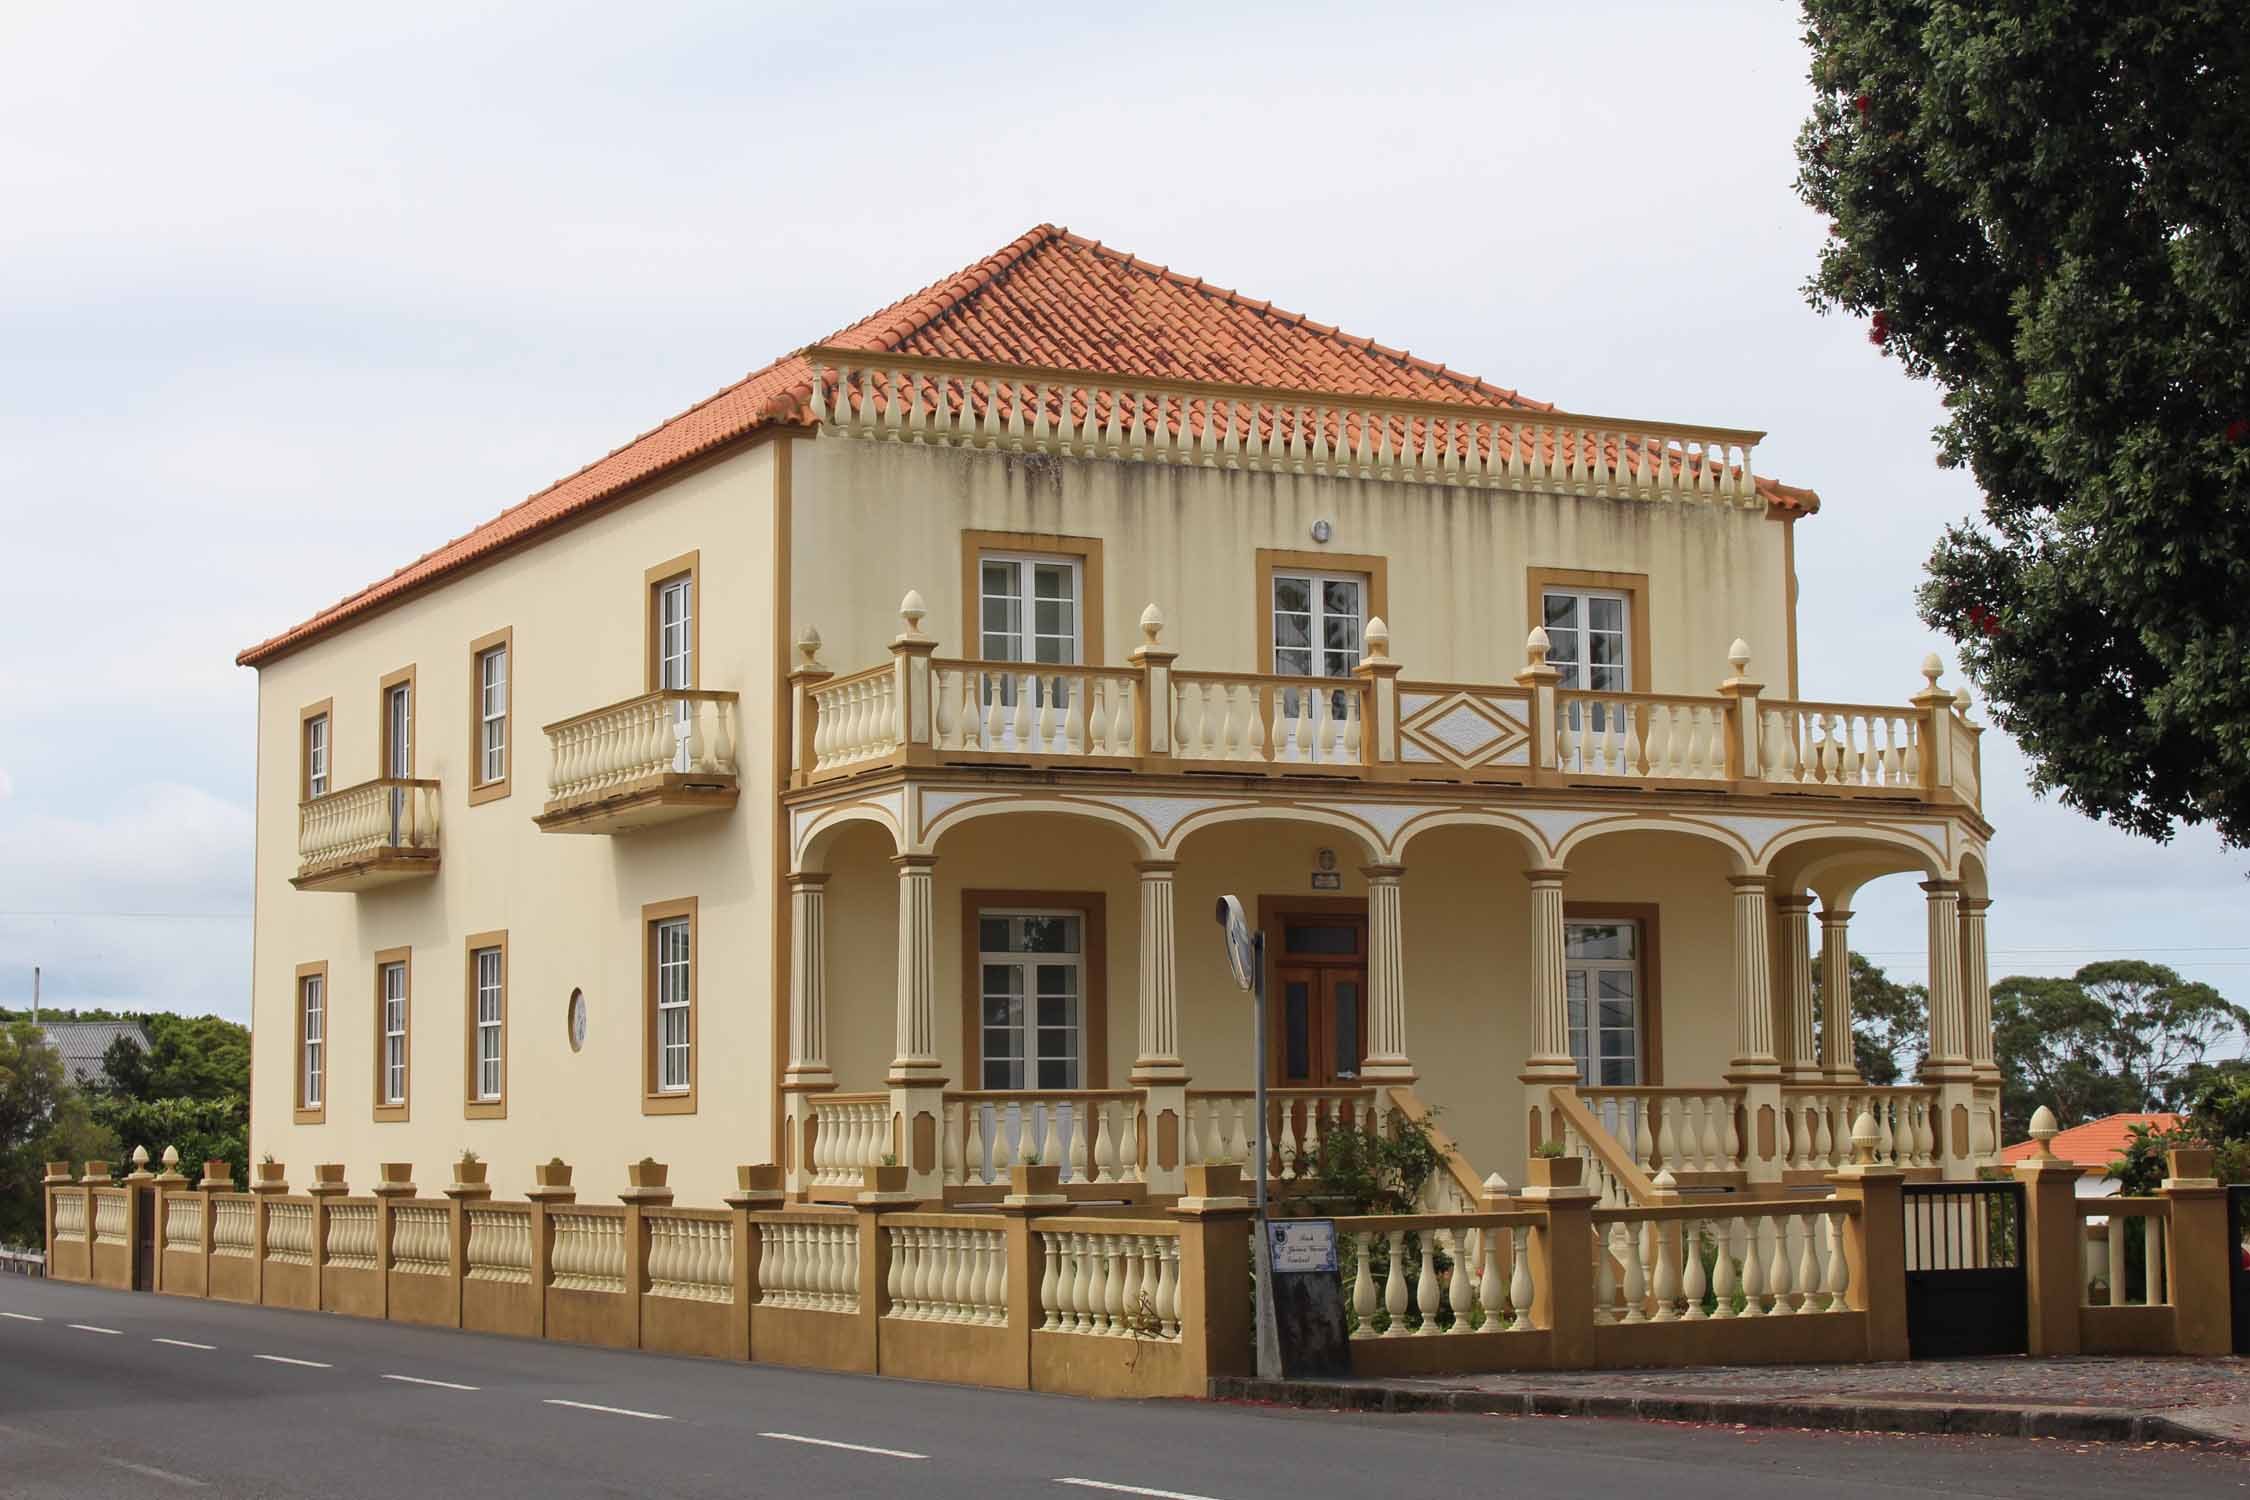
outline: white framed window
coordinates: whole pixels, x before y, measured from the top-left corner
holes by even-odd
[[[979,917],[982,1083],[984,1089],[1072,1089],[1081,1088],[1085,1064],[1085,939],[1083,915],[1074,911],[980,911]]]
[[[329,719],[327,713],[312,715],[304,721],[305,798],[309,800],[324,796],[329,789]]]
[[[478,778],[481,783],[492,784],[508,780],[509,648],[499,645],[480,653],[477,659],[479,726],[478,752],[479,756]]]
[[[381,1102],[387,1106],[403,1106],[406,1102],[407,1080],[407,966],[403,961],[382,964],[380,971],[383,1051]]]
[[[477,949],[474,954],[476,1025],[476,1100],[490,1103],[501,1099],[503,1086],[504,953],[500,947]]]
[[[657,687],[680,691],[694,686],[694,578],[692,574],[684,574],[657,584]]]
[[[1348,677],[1362,658],[1368,582],[1364,575],[1277,571],[1272,576],[1273,661],[1270,668],[1278,675],[1312,677]]]
[[[1080,663],[1082,647],[1081,611],[1082,581],[1079,559],[1058,555],[985,553],[979,557],[979,590],[980,654],[983,661],[1073,665]]]
[[[1639,1085],[1642,1076],[1641,943],[1639,923],[1625,919],[1572,921],[1565,924],[1566,1003],[1570,1050],[1578,1068],[1581,1083],[1590,1086],[1630,1087]]]
[[[384,775],[394,779],[411,779],[413,762],[412,741],[413,723],[412,682],[400,682],[385,690],[384,705],[386,730],[385,742],[388,759]]]
[[[659,1093],[686,1093],[692,1087],[692,980],[691,923],[685,916],[656,921],[651,926],[655,988],[656,1031],[658,1048],[656,1085]]]
[[[301,1108],[314,1111],[323,1108],[324,1090],[324,1027],[325,977],[318,974],[307,974],[299,979],[301,1020]]]
[[[1543,593],[1542,622],[1549,641],[1548,663],[1560,672],[1559,688],[1600,692],[1632,691],[1630,596],[1617,590],[1548,588]]]

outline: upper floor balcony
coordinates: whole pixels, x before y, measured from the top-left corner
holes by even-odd
[[[439,783],[434,780],[380,778],[301,801],[299,821],[299,870],[291,882],[298,890],[360,892],[399,881],[433,876],[439,868]]]
[[[1979,807],[1979,727],[1967,719],[1968,699],[1938,686],[1938,659],[1924,659],[1924,687],[1901,706],[1770,698],[1751,677],[1748,646],[1736,640],[1726,675],[1709,695],[1581,691],[1563,688],[1542,629],[1529,635],[1526,664],[1509,684],[1430,683],[1407,676],[1380,618],[1367,621],[1364,656],[1349,677],[1303,677],[1181,669],[1178,652],[1162,643],[1163,615],[1152,603],[1140,619],[1145,640],[1122,667],[945,659],[919,627],[926,609],[911,591],[900,608],[906,624],[887,662],[838,676],[819,663],[817,631],[799,640],[792,786],[808,787],[897,767],[970,766],[1541,787],[1581,787],[1801,796]]]
[[[661,689],[544,726],[550,750],[548,800],[536,820],[542,831],[612,835],[733,808],[739,798],[737,694],[689,689]]]

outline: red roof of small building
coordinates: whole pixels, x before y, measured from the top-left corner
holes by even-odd
[[[2158,1132],[2176,1127],[2183,1117],[2170,1113],[2121,1113],[2105,1116],[2059,1132],[2050,1142],[2054,1156],[2092,1170],[2102,1170],[2126,1153],[2133,1126],[2143,1126]],[[2011,1165],[2037,1156],[2037,1142],[2028,1140],[2007,1146],[2001,1153],[2002,1162]]]
[[[1052,225],[1039,225],[996,253],[820,341],[830,346],[1033,367],[1549,412],[1552,405],[1124,253]],[[808,422],[813,367],[800,352],[764,367],[468,532],[299,624],[238,654],[237,663],[256,666],[374,609],[612,499],[645,481],[770,425]],[[1758,491],[1768,502],[1793,512],[1817,509],[1813,492],[1759,478]]]

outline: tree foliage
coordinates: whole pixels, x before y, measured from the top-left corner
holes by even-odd
[[[2032,1111],[2045,1103],[2065,1126],[2118,1112],[2177,1112],[2187,1109],[2205,1086],[2239,1076],[2242,1066],[2236,1058],[2214,1063],[2209,1054],[2250,1027],[2250,1012],[2228,1001],[2208,984],[2184,980],[2167,966],[2133,960],[2108,960],[2086,965],[2068,978],[2007,977],[1992,987],[1996,1061],[2003,1075],[2003,1129],[2009,1139],[2024,1138]]]
[[[1864,1081],[1877,1086],[1897,1085],[1918,1067],[1927,1044],[1927,988],[1920,984],[1900,984],[1862,955],[1853,951],[1849,957],[1855,1065]],[[1817,955],[1813,961],[1813,1004],[1816,1015],[1823,1015],[1821,958]]]
[[[0,1024],[0,1244],[37,1244],[43,1235],[43,1200],[40,1185],[47,1159],[81,1161],[110,1155],[115,1139],[90,1119],[85,1100],[67,1082],[61,1060],[27,1020]]]
[[[1816,103],[1798,138],[1800,196],[1833,222],[1809,299],[1868,319],[1870,340],[1946,393],[1939,461],[1971,470],[1985,497],[1981,524],[1955,525],[1936,546],[1919,600],[1925,621],[1954,638],[1996,721],[2024,746],[2037,784],[2083,812],[2160,840],[2178,823],[2212,823],[2230,844],[2250,840],[2250,489],[2250,30],[2233,0],[2147,0],[2099,6],[2060,0],[1804,0]]]
[[[240,1024],[217,1018],[151,1013],[138,1018],[150,1040],[146,1050],[121,1037],[104,1054],[104,1079],[92,1089],[92,1118],[113,1132],[122,1152],[144,1146],[154,1159],[168,1146],[179,1150],[181,1170],[195,1176],[206,1159],[227,1160],[238,1184],[248,1181],[249,1032]]]

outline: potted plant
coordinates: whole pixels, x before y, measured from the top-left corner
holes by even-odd
[[[544,1188],[568,1188],[572,1182],[573,1168],[557,1155],[547,1162],[534,1165],[535,1182],[537,1186]]]
[[[880,1165],[863,1168],[863,1191],[884,1194],[897,1194],[907,1191],[908,1169],[899,1163],[894,1153],[884,1153]]]
[[[455,1182],[465,1186],[479,1186],[486,1183],[488,1167],[473,1150],[463,1150],[455,1166]]]
[[[656,1161],[651,1157],[644,1156],[640,1161],[628,1164],[627,1169],[630,1186],[635,1189],[662,1188],[668,1184],[668,1165]]]
[[[224,1181],[231,1182],[231,1164],[224,1159],[210,1158],[203,1162],[203,1178],[208,1181]]]
[[[257,1180],[261,1183],[280,1184],[285,1182],[286,1165],[278,1162],[270,1151],[262,1155],[256,1167]]]
[[[93,1160],[86,1163],[84,1177],[97,1182],[108,1181],[112,1176],[112,1165],[109,1161]]]
[[[1010,1166],[1010,1194],[1019,1197],[1048,1197],[1060,1194],[1060,1164],[1042,1165],[1038,1153],[1029,1153],[1023,1162]]]
[[[1574,1188],[1580,1186],[1583,1163],[1579,1158],[1566,1154],[1561,1142],[1549,1139],[1536,1146],[1527,1161],[1527,1175],[1532,1186],[1548,1188]]]
[[[72,1179],[71,1163],[66,1160],[61,1161],[50,1161],[45,1164],[45,1173],[47,1180],[52,1181]]]
[[[344,1182],[344,1165],[340,1163],[322,1163],[316,1165],[314,1169],[316,1183],[325,1186],[341,1186]]]

